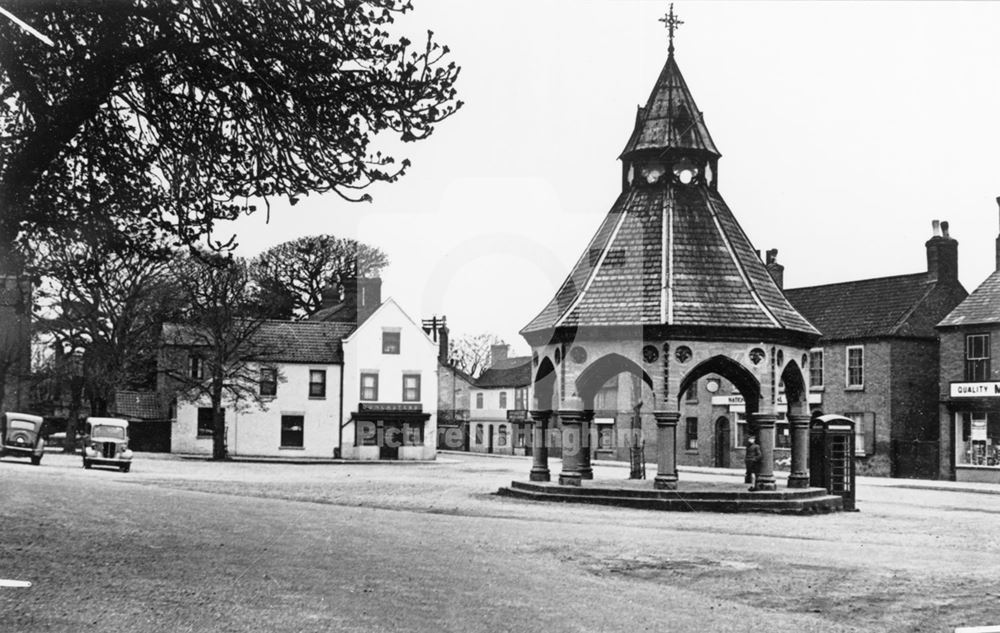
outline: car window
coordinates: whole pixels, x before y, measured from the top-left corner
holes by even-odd
[[[99,437],[104,437],[120,439],[125,439],[125,432],[124,428],[105,425],[94,425],[92,435]]]
[[[34,423],[29,421],[16,419],[11,419],[13,420],[9,420],[8,426],[13,429],[35,430],[36,426]]]

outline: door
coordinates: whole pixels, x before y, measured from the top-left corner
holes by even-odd
[[[491,425],[486,425],[487,433],[486,432],[487,440],[487,453],[492,454],[494,451],[494,438],[495,428]]]
[[[387,460],[394,460],[398,459],[399,449],[403,442],[403,431],[401,423],[389,422],[383,422],[383,440],[380,447],[380,459]]]
[[[729,419],[723,416],[716,420],[715,429],[715,467],[725,468],[729,468],[731,464],[731,450],[730,452],[731,442],[730,424]]]

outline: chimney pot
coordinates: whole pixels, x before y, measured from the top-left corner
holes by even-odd
[[[935,237],[940,236],[940,221],[936,219],[932,221],[932,236]]]
[[[949,235],[949,225],[948,221],[942,221],[940,225],[943,237],[948,239]]]

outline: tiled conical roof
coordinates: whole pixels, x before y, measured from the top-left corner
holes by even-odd
[[[670,54],[645,105],[638,110],[635,128],[622,153],[624,158],[637,151],[675,149],[700,150],[718,157],[719,153],[674,58]]]

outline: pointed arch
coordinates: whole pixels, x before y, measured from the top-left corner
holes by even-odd
[[[640,378],[653,390],[653,379],[635,362],[617,353],[610,353],[599,358],[584,369],[575,382],[577,394],[583,400],[585,409],[592,409],[597,391],[613,377],[624,372],[632,374]]]
[[[678,402],[695,381],[708,374],[718,374],[734,385],[744,399],[747,414],[759,412],[760,392],[760,384],[756,377],[743,365],[729,357],[717,355],[703,361],[690,370],[681,382],[677,396]]]
[[[548,410],[558,408],[558,404],[553,402],[555,393],[555,385],[556,375],[555,368],[551,360],[547,356],[542,359],[536,372],[533,382],[533,388],[535,409],[540,410]]]
[[[781,381],[783,382],[789,415],[796,414],[806,414],[809,412],[808,401],[808,391],[803,373],[796,361],[792,360],[784,367],[781,376]]]

